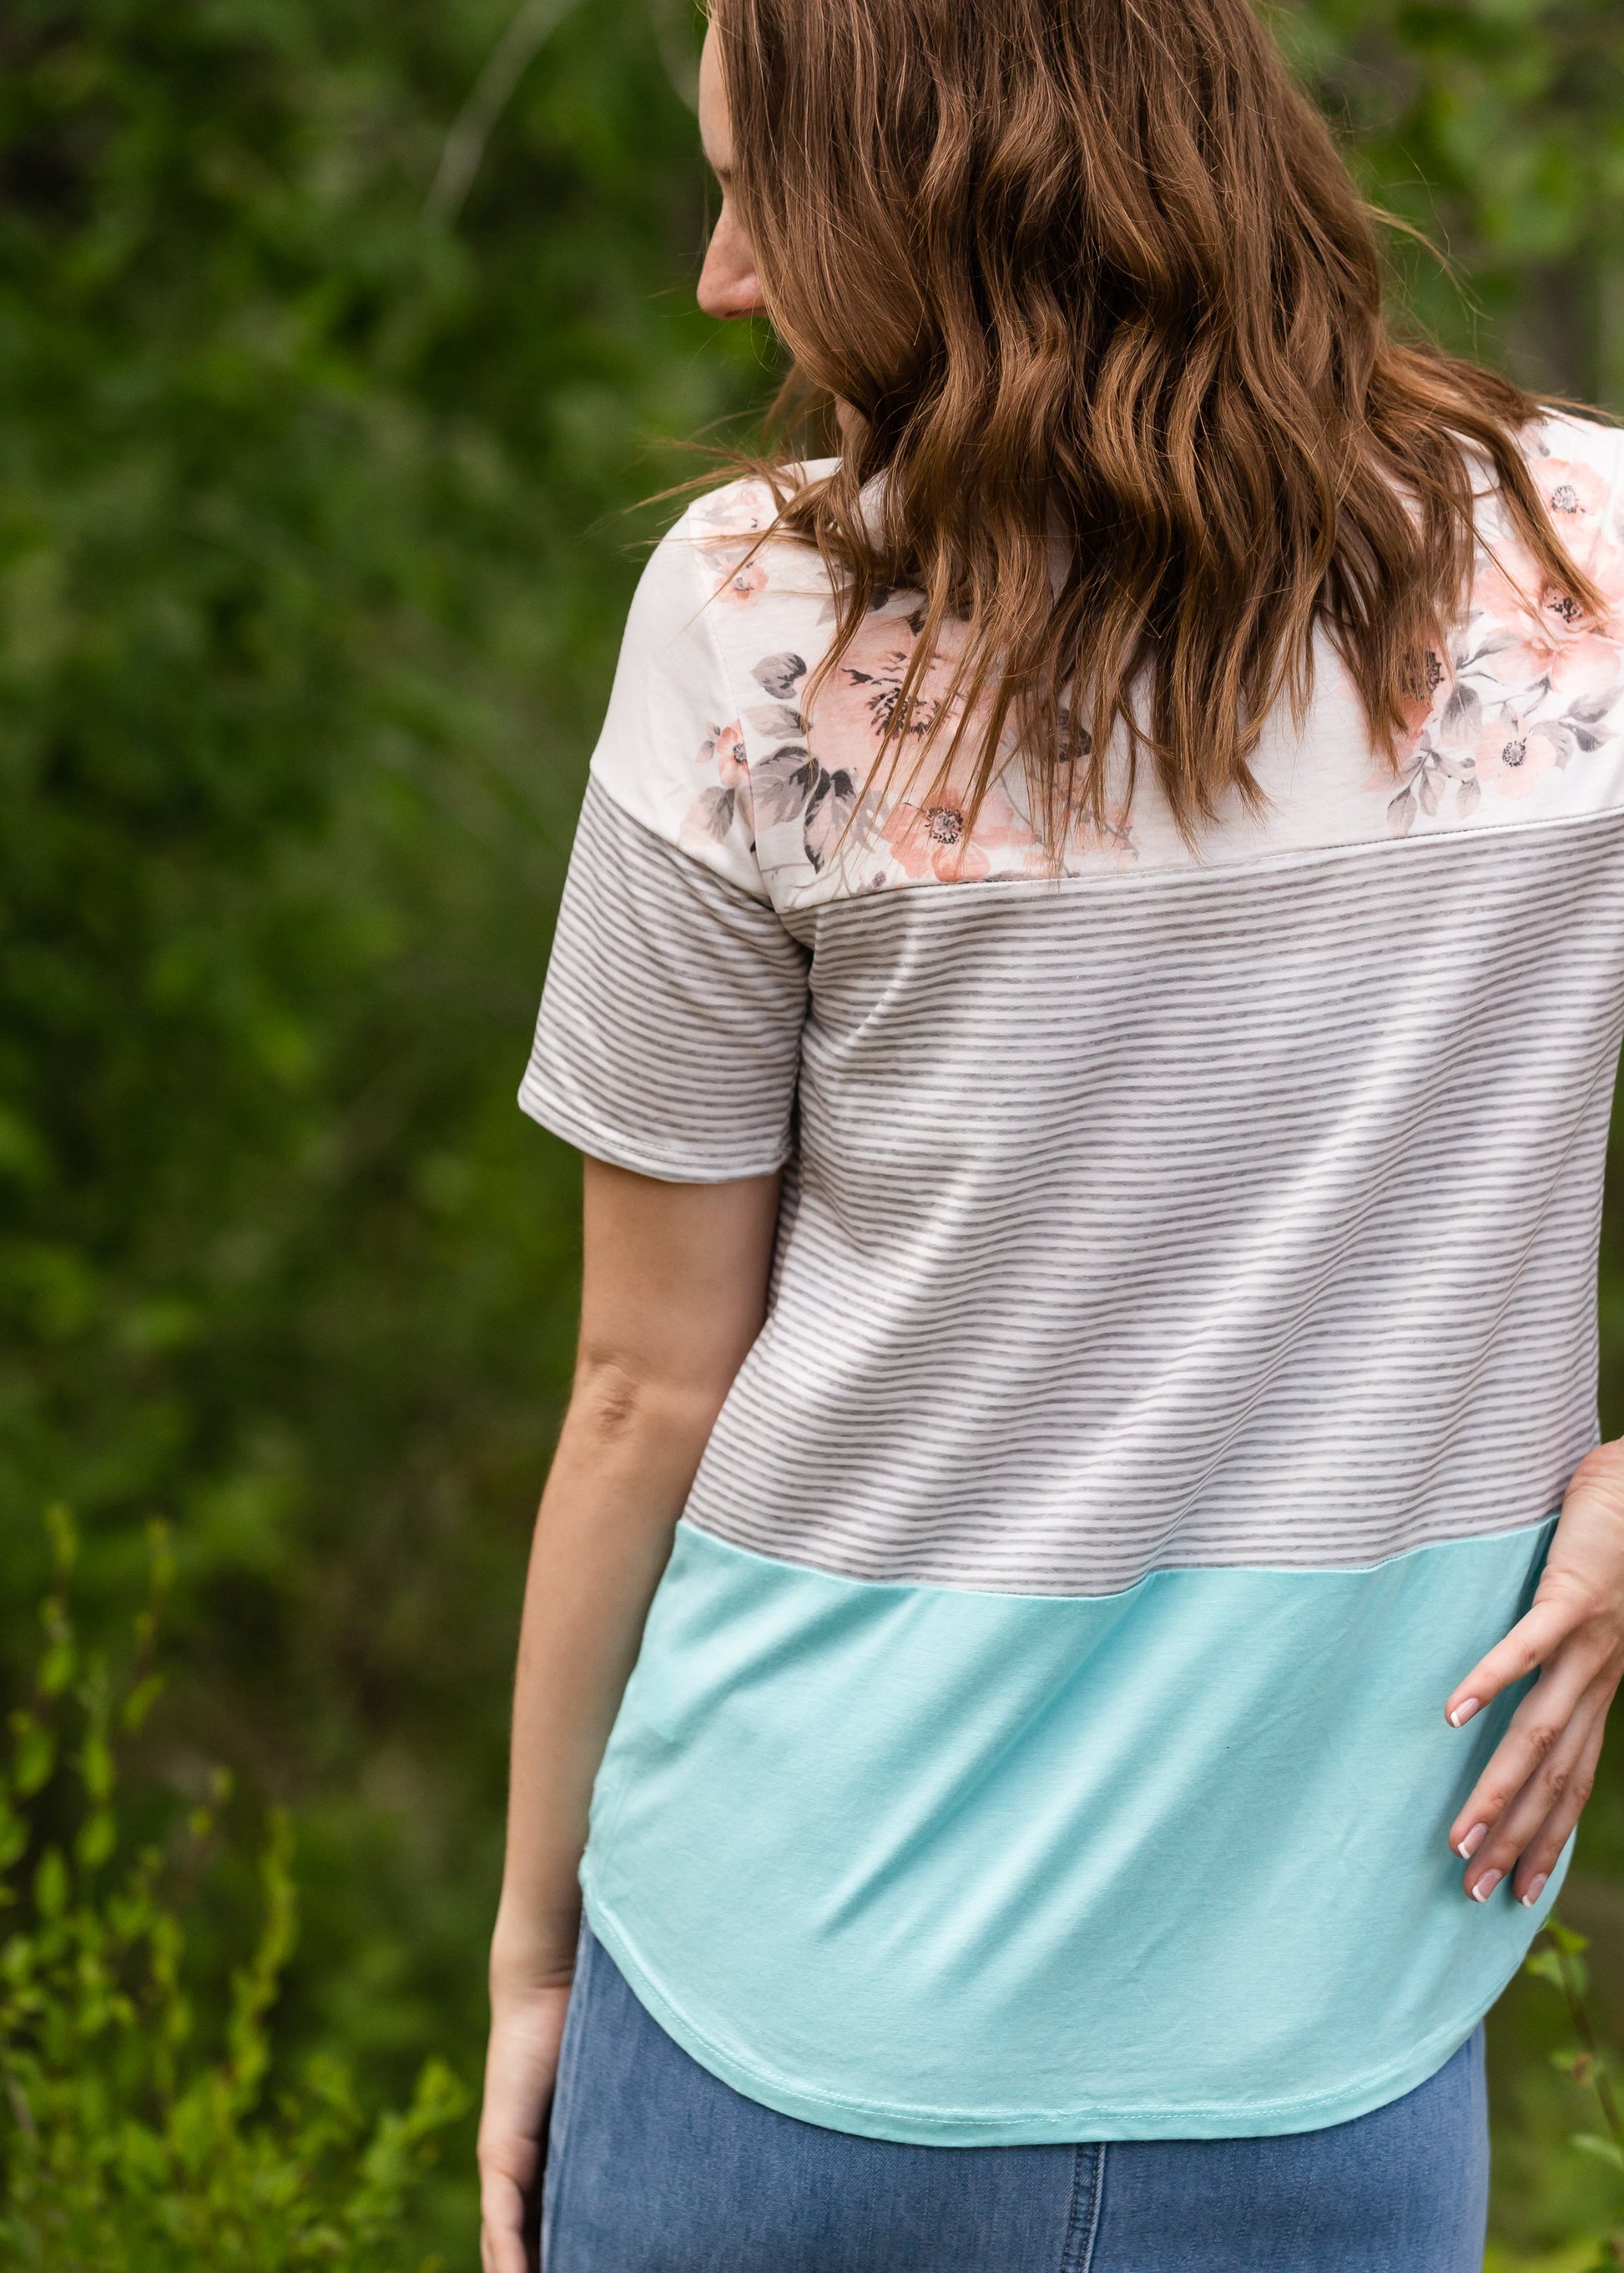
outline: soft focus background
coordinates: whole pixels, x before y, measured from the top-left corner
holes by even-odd
[[[177,1562],[163,1698],[130,1768],[139,1811],[197,1799],[217,1761],[236,1771],[241,1863],[220,1870],[194,1927],[202,2005],[256,1902],[251,1864],[267,1808],[291,1806],[303,1917],[277,2025],[277,2074],[336,2051],[375,2097],[400,2099],[428,2052],[477,2078],[485,1938],[499,1864],[507,1692],[527,1532],[568,1376],[575,1264],[575,1164],[514,1107],[576,802],[641,551],[661,517],[636,502],[695,470],[680,439],[761,402],[773,383],[771,342],[703,321],[691,303],[708,203],[692,114],[697,20],[686,1],[387,0],[11,0],[0,19],[0,1642],[8,1702],[26,1694],[49,1559],[41,1511],[65,1501],[83,1532],[78,1612],[91,1636],[122,1633],[141,1588],[146,1519],[171,1519]],[[1534,384],[1624,409],[1624,11],[1613,0],[1300,0],[1278,20],[1375,198],[1447,248],[1454,274],[1395,234],[1395,274],[1418,320]],[[1550,1991],[1522,1982],[1494,2021],[1500,2265],[1582,2266],[1575,2237],[1620,2217],[1618,2173],[1567,2142],[1584,2114],[1546,2056],[1564,2030]],[[1598,2016],[1624,2042],[1624,1772],[1616,1746],[1563,1908],[1593,1938]],[[399,2262],[472,2268],[471,2112],[448,2137]],[[1604,1412],[1624,1429],[1624,1218],[1614,1215],[1603,1265]]]

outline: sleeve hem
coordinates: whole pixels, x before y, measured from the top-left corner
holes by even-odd
[[[584,1154],[663,1182],[707,1184],[739,1181],[775,1173],[786,1166],[792,1149],[785,1144],[770,1157],[724,1161],[715,1156],[660,1152],[564,1103],[554,1094],[528,1078],[519,1090],[518,1105],[531,1120]]]

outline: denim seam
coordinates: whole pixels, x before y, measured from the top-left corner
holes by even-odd
[[[584,2003],[590,1991],[586,1978],[590,1964],[590,1941],[583,1921],[577,1936],[576,1954],[547,2125],[538,2207],[537,2236],[544,2264],[550,2260],[552,2241],[558,2227],[568,2163],[565,2151],[576,2070],[579,2066]],[[575,2007],[575,2027],[569,2027],[571,2005]]]
[[[1060,2273],[1091,2273],[1101,2210],[1106,2148],[1103,2143],[1091,2145],[1079,2144],[1074,2149],[1073,2172],[1068,2221]],[[1082,2194],[1084,2170],[1090,2173],[1086,2202]],[[1086,2216],[1086,2230],[1082,2229]]]

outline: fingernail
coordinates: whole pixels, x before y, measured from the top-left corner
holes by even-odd
[[[1477,1713],[1481,1707],[1481,1700],[1474,1697],[1469,1697],[1459,1703],[1447,1716],[1452,1727],[1459,1728]]]
[[[1482,1875],[1470,1889],[1471,1898],[1479,1902],[1486,1901],[1501,1880],[1503,1874],[1499,1869],[1490,1869]]]
[[[1459,1843],[1456,1851],[1462,1859],[1470,1860],[1480,1846],[1487,1834],[1488,1827],[1486,1824],[1479,1823],[1470,1828]]]
[[[1533,1907],[1538,1902],[1547,1882],[1548,1874],[1543,1873],[1537,1875],[1529,1884],[1521,1899],[1525,1907]]]

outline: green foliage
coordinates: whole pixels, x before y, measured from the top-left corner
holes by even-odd
[[[39,1583],[34,1512],[60,1494],[84,1519],[83,1617],[93,1630],[123,1614],[152,1509],[174,1525],[177,1675],[191,1723],[259,1789],[300,1798],[306,1927],[288,1977],[291,2023],[401,2087],[425,2040],[473,2056],[500,1825],[507,1685],[528,1522],[567,1374],[575,1256],[575,1164],[514,1109],[587,746],[647,532],[624,508],[689,467],[666,443],[739,405],[759,378],[749,339],[720,342],[685,299],[704,219],[693,128],[662,53],[687,26],[604,0],[566,16],[497,122],[457,226],[430,225],[423,205],[448,131],[511,13],[510,1],[19,0],[0,13],[0,1488],[10,1549],[0,1579],[0,1659],[20,1681]]]
[[[66,1599],[75,1539],[65,1512],[52,1515],[56,1567],[32,1706],[12,1713],[11,1766],[0,1780],[0,1908],[11,1921],[0,1951],[0,2263],[97,2273],[208,2273],[229,2264],[249,2273],[401,2273],[441,2264],[406,2247],[404,2214],[433,2136],[463,2111],[467,2096],[442,2061],[425,2065],[408,2108],[368,2122],[343,2064],[317,2056],[296,2087],[270,2091],[270,2018],[295,1940],[297,1913],[289,1819],[275,1811],[259,1868],[263,1914],[256,1944],[201,2014],[188,1985],[185,1908],[196,1905],[230,1780],[216,1774],[207,1801],[191,1809],[178,1848],[153,1843],[124,1856],[113,1737],[138,1733],[159,1691],[153,1657],[158,1609],[171,1578],[166,1534],[154,1528],[152,1595],[137,1622],[135,1666],[116,1682],[104,1655],[79,1656]],[[73,1778],[77,1803],[62,1805],[52,1783]]]
[[[1584,1954],[1590,1946],[1588,1939],[1553,1916],[1526,1962],[1525,1973],[1553,1986],[1562,1999],[1572,2037],[1550,2054],[1552,2065],[1592,2103],[1602,2127],[1573,2134],[1569,2143],[1577,2152],[1604,2164],[1613,2175],[1612,2206],[1614,2231],[1582,2237],[1571,2257],[1578,2273],[1615,2273],[1624,2263],[1624,2118],[1615,2088],[1617,2056],[1599,2044],[1589,2003],[1590,1974]]]
[[[1277,13],[1287,44],[1343,131],[1357,172],[1376,203],[1425,234],[1448,257],[1459,286],[1430,257],[1397,237],[1391,242],[1416,315],[1462,350],[1510,364],[1528,384],[1624,407],[1624,17],[1614,0],[1296,0]]]
[[[0,1677],[30,1717],[14,1729],[10,1804],[33,1820],[61,1804],[66,1699],[83,1815],[54,1838],[71,1886],[125,1867],[108,1838],[81,1646],[58,1633],[56,1686],[36,1699],[37,1509],[64,1497],[84,1519],[77,1614],[93,1656],[140,1590],[150,1512],[172,1527],[169,1739],[145,1748],[136,1811],[200,1789],[198,1731],[252,1792],[297,1804],[301,1932],[279,1976],[284,2058],[346,2059],[372,2088],[404,2098],[430,2045],[472,2074],[483,2022],[482,1954],[498,1864],[507,1692],[529,1517],[568,1377],[575,1261],[574,1164],[513,1108],[583,765],[650,515],[627,509],[688,469],[676,439],[760,399],[773,379],[764,341],[706,324],[690,305],[705,199],[689,109],[695,18],[686,0],[575,0],[494,115],[461,211],[425,211],[453,125],[519,9],[503,0],[11,0],[0,15]],[[1405,294],[1420,319],[1538,382],[1624,403],[1624,26],[1616,0],[1283,0],[1280,25],[1380,202],[1445,238],[1462,289],[1395,236]],[[1538,2012],[1519,1989],[1496,2040],[1502,2234],[1528,2257],[1562,2246],[1607,2169],[1581,2170]],[[222,2026],[229,1940],[255,1932],[265,1889],[223,1852],[188,1941]],[[466,2263],[472,2209],[465,2119],[417,2217],[422,2244]],[[1590,1879],[1624,1882],[1624,1789],[1608,1772],[1584,1834]],[[1624,1427],[1624,1274],[1609,1219],[1604,1409]],[[1624,1979],[1624,1931],[1597,1975]]]

